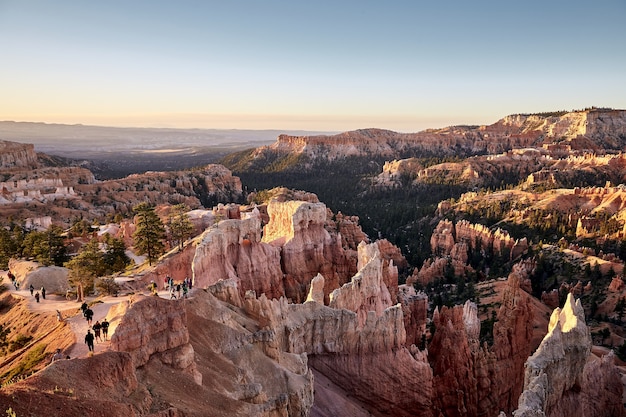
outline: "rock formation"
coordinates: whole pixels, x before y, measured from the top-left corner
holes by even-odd
[[[0,169],[6,172],[15,169],[32,169],[38,167],[37,155],[34,150],[34,145],[30,144],[24,144],[0,140]]]
[[[532,309],[529,303],[530,296],[520,289],[520,279],[528,273],[521,264],[516,266],[508,279],[508,283],[493,331],[494,342],[492,347],[482,346],[479,341],[480,327],[476,306],[468,301],[465,305],[452,308],[443,307],[441,311],[436,311],[433,320],[436,330],[428,351],[429,360],[433,368],[435,393],[433,401],[443,415],[495,415],[501,410],[511,410],[522,389],[522,377],[523,365],[531,350],[532,316]]]
[[[209,229],[198,239],[193,265],[194,283],[200,286],[212,285],[221,280],[235,279],[242,296],[249,290],[255,290],[258,294],[265,293],[269,298],[287,297],[295,302],[303,302],[307,296],[311,279],[320,273],[324,276],[326,301],[331,291],[347,281],[356,271],[356,251],[344,249],[340,233],[331,235],[326,229],[327,210],[324,204],[298,201],[272,202],[268,206],[269,220],[261,237],[261,215],[253,215],[241,220],[226,220]]]
[[[415,133],[400,133],[379,129],[365,129],[342,133],[331,136],[298,136],[280,135],[274,144],[256,149],[253,157],[258,158],[267,153],[291,153],[304,154],[313,159],[322,158],[329,160],[351,156],[364,156],[370,154],[376,154],[392,158],[401,153],[417,153],[443,155],[454,155],[499,154],[515,148],[542,147],[544,144],[549,152],[557,139],[563,141],[559,145],[568,147],[568,151],[593,151],[599,148],[619,150],[623,149],[625,144],[623,138],[626,133],[626,110],[592,109],[548,116],[536,115],[514,115],[508,116],[489,126],[454,126],[441,129],[433,129]],[[391,173],[396,171],[395,164],[388,166],[389,177],[381,178],[382,182],[393,180]],[[466,171],[467,166],[458,172]]]
[[[613,356],[610,354],[600,360],[591,356],[591,335],[585,323],[584,311],[579,300],[575,301],[573,296],[570,292],[563,309],[556,308],[551,316],[548,332],[538,349],[526,362],[524,390],[520,397],[518,409],[512,414],[516,417],[537,416],[621,416],[625,415],[621,400],[623,388],[619,382],[619,374],[613,363]]]
[[[459,221],[455,224],[449,220],[444,219],[439,222],[431,236],[431,250],[434,258],[426,261],[420,270],[416,269],[413,274],[406,282],[410,284],[417,282],[425,285],[439,278],[443,278],[447,268],[453,268],[454,276],[462,276],[473,269],[468,265],[470,251],[478,251],[484,254],[489,251],[494,255],[505,257],[505,259],[515,259],[529,248],[526,238],[515,240],[505,231],[498,228],[494,231],[481,224],[473,224],[465,220]]]

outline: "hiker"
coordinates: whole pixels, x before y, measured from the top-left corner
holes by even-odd
[[[34,296],[36,300],[37,304],[38,302],[39,304],[40,298],[39,292],[36,292]]]
[[[94,335],[92,334],[90,329],[89,328],[85,337],[85,342],[87,345],[90,352],[94,352]]]
[[[64,358],[64,356],[61,352],[61,349],[59,348],[58,347],[54,355],[52,356],[50,364],[56,361]]]
[[[7,274],[7,276],[11,281],[13,284],[16,279],[15,275],[9,270]]]
[[[182,297],[181,296],[181,284],[177,284],[176,289],[178,298]]]
[[[169,275],[166,275],[165,279],[164,277],[164,289],[167,290],[169,289]]]
[[[109,323],[106,318],[104,318],[101,324],[103,336],[104,336],[104,340],[107,341],[108,339],[108,333]]]
[[[175,299],[177,298],[175,294],[175,290],[174,286],[171,286],[170,289],[170,301],[171,299]]]
[[[61,312],[58,310],[56,310],[57,316],[57,321],[62,323],[63,319]]]
[[[98,321],[96,321],[96,322],[92,327],[94,331],[95,340],[98,341],[102,342],[102,339],[100,335],[102,327],[101,323]]]
[[[43,285],[41,288],[41,294],[43,299],[45,300],[46,291]]]
[[[157,284],[152,280],[149,286],[149,288],[153,295],[158,295],[157,290]]]
[[[88,304],[85,302],[83,302],[83,303],[80,308],[81,308],[84,318],[86,315],[85,313],[88,308]]]
[[[88,324],[91,325],[94,313],[92,309],[88,308],[85,311],[85,317]]]
[[[31,284],[29,288],[30,290],[31,296],[33,296],[34,288],[35,287]]]
[[[183,298],[187,298],[188,291],[188,287],[187,286],[186,281],[184,281],[182,286],[183,294]]]

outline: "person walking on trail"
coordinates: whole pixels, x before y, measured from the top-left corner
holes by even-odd
[[[100,335],[102,327],[101,323],[98,321],[96,321],[96,322],[92,327],[94,331],[94,337],[96,341],[98,341],[102,342],[102,339]]]
[[[36,292],[34,296],[36,300],[37,304],[38,302],[39,304],[40,298],[39,292]]]
[[[64,358],[64,356],[62,353],[60,348],[57,348],[55,354],[52,356],[50,364],[58,360],[60,360]]]
[[[88,324],[91,325],[94,313],[92,309],[88,308],[85,311],[85,317],[87,321]]]
[[[108,333],[109,323],[106,318],[104,318],[101,324],[103,336],[105,341],[109,340],[108,339]]]
[[[94,352],[94,336],[90,329],[89,328],[85,337],[85,342],[87,345],[90,352]]]
[[[85,302],[83,302],[80,308],[81,308],[82,312],[84,317],[86,317],[86,311],[88,308],[88,304]]]
[[[57,317],[57,321],[60,322],[64,321],[63,320],[62,313],[61,314],[60,310],[56,310]]]
[[[33,296],[34,290],[34,286],[31,284],[29,288],[30,290],[31,296]]]
[[[45,300],[46,291],[44,287],[42,285],[41,290],[41,294],[43,299]]]
[[[175,289],[172,285],[172,287],[170,287],[170,301],[171,299],[175,299],[177,298],[175,294]]]

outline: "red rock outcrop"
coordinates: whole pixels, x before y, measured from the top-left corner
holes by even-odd
[[[612,279],[612,280],[608,288],[610,292],[621,292],[624,288],[625,287],[624,282],[622,278],[617,276]]]
[[[466,273],[473,270],[468,264],[470,251],[477,250],[482,252],[491,251],[497,255],[506,256],[510,259],[515,259],[529,247],[526,239],[514,240],[507,232],[500,229],[493,231],[481,224],[473,224],[465,220],[461,220],[455,224],[449,220],[445,219],[439,222],[431,236],[431,248],[434,258],[426,261],[420,270],[416,269],[406,283],[419,282],[423,285],[443,277],[447,268],[453,268],[455,276],[462,276]]]
[[[136,368],[146,364],[151,360],[157,360],[191,375],[198,384],[202,384],[202,376],[196,369],[193,347],[189,343],[189,335],[187,327],[185,310],[180,308],[180,302],[171,302],[158,297],[137,296],[128,307],[111,338],[111,346],[113,350],[130,353],[133,363]]]
[[[171,172],[148,172],[144,174],[134,174],[122,179],[103,181],[96,181],[93,174],[86,169],[78,167],[64,167],[12,170],[10,177],[0,184],[0,202],[6,215],[21,219],[41,217],[43,213],[50,216],[58,223],[69,226],[69,219],[82,218],[89,220],[118,215],[131,216],[133,207],[143,201],[149,201],[153,204],[185,204],[192,209],[199,208],[202,202],[207,203],[211,201],[235,201],[242,196],[242,187],[239,178],[232,176],[231,172],[221,165],[208,165],[199,170]]]
[[[551,291],[546,293],[547,292],[543,291],[541,297],[541,301],[548,306],[553,309],[559,307],[559,292],[556,288]]]
[[[270,298],[285,296],[295,302],[303,302],[306,298],[311,280],[318,274],[324,275],[326,303],[331,291],[346,282],[356,271],[356,252],[349,249],[343,250],[341,234],[329,234],[325,226],[327,221],[327,210],[324,204],[295,201],[278,202],[274,201],[268,205],[269,220],[261,238],[261,220],[259,214],[251,214],[244,219],[223,221],[212,227],[196,240],[196,252],[192,265],[194,284],[202,287],[215,284],[220,280],[234,279],[242,296],[250,289],[259,294],[263,293]],[[397,287],[397,271],[396,274],[386,276],[389,283]]]
[[[529,295],[519,288],[520,278],[527,273],[523,266],[517,264],[508,280],[508,286],[493,330],[494,342],[492,347],[481,346],[479,341],[480,327],[476,305],[468,301],[465,305],[452,308],[445,307],[435,313],[433,319],[436,330],[429,348],[429,360],[433,368],[435,393],[433,400],[440,413],[447,416],[466,415],[496,415],[501,410],[511,410],[522,388],[522,372],[524,362],[530,352],[530,342],[532,330],[532,309],[529,303]]]

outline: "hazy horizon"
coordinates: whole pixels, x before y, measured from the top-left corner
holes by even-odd
[[[626,108],[626,55],[621,51],[626,41],[626,4],[621,0],[604,0],[593,5],[581,0],[544,2],[532,0],[522,5],[481,1],[363,3],[354,1],[301,3],[275,0],[230,2],[111,1],[98,3],[64,0],[55,2],[7,0],[0,2],[0,41],[3,51],[3,64],[0,68],[0,119],[22,121],[118,127],[331,131],[345,131],[373,127],[408,133],[453,125],[481,125],[493,123],[505,115],[592,107]]]

